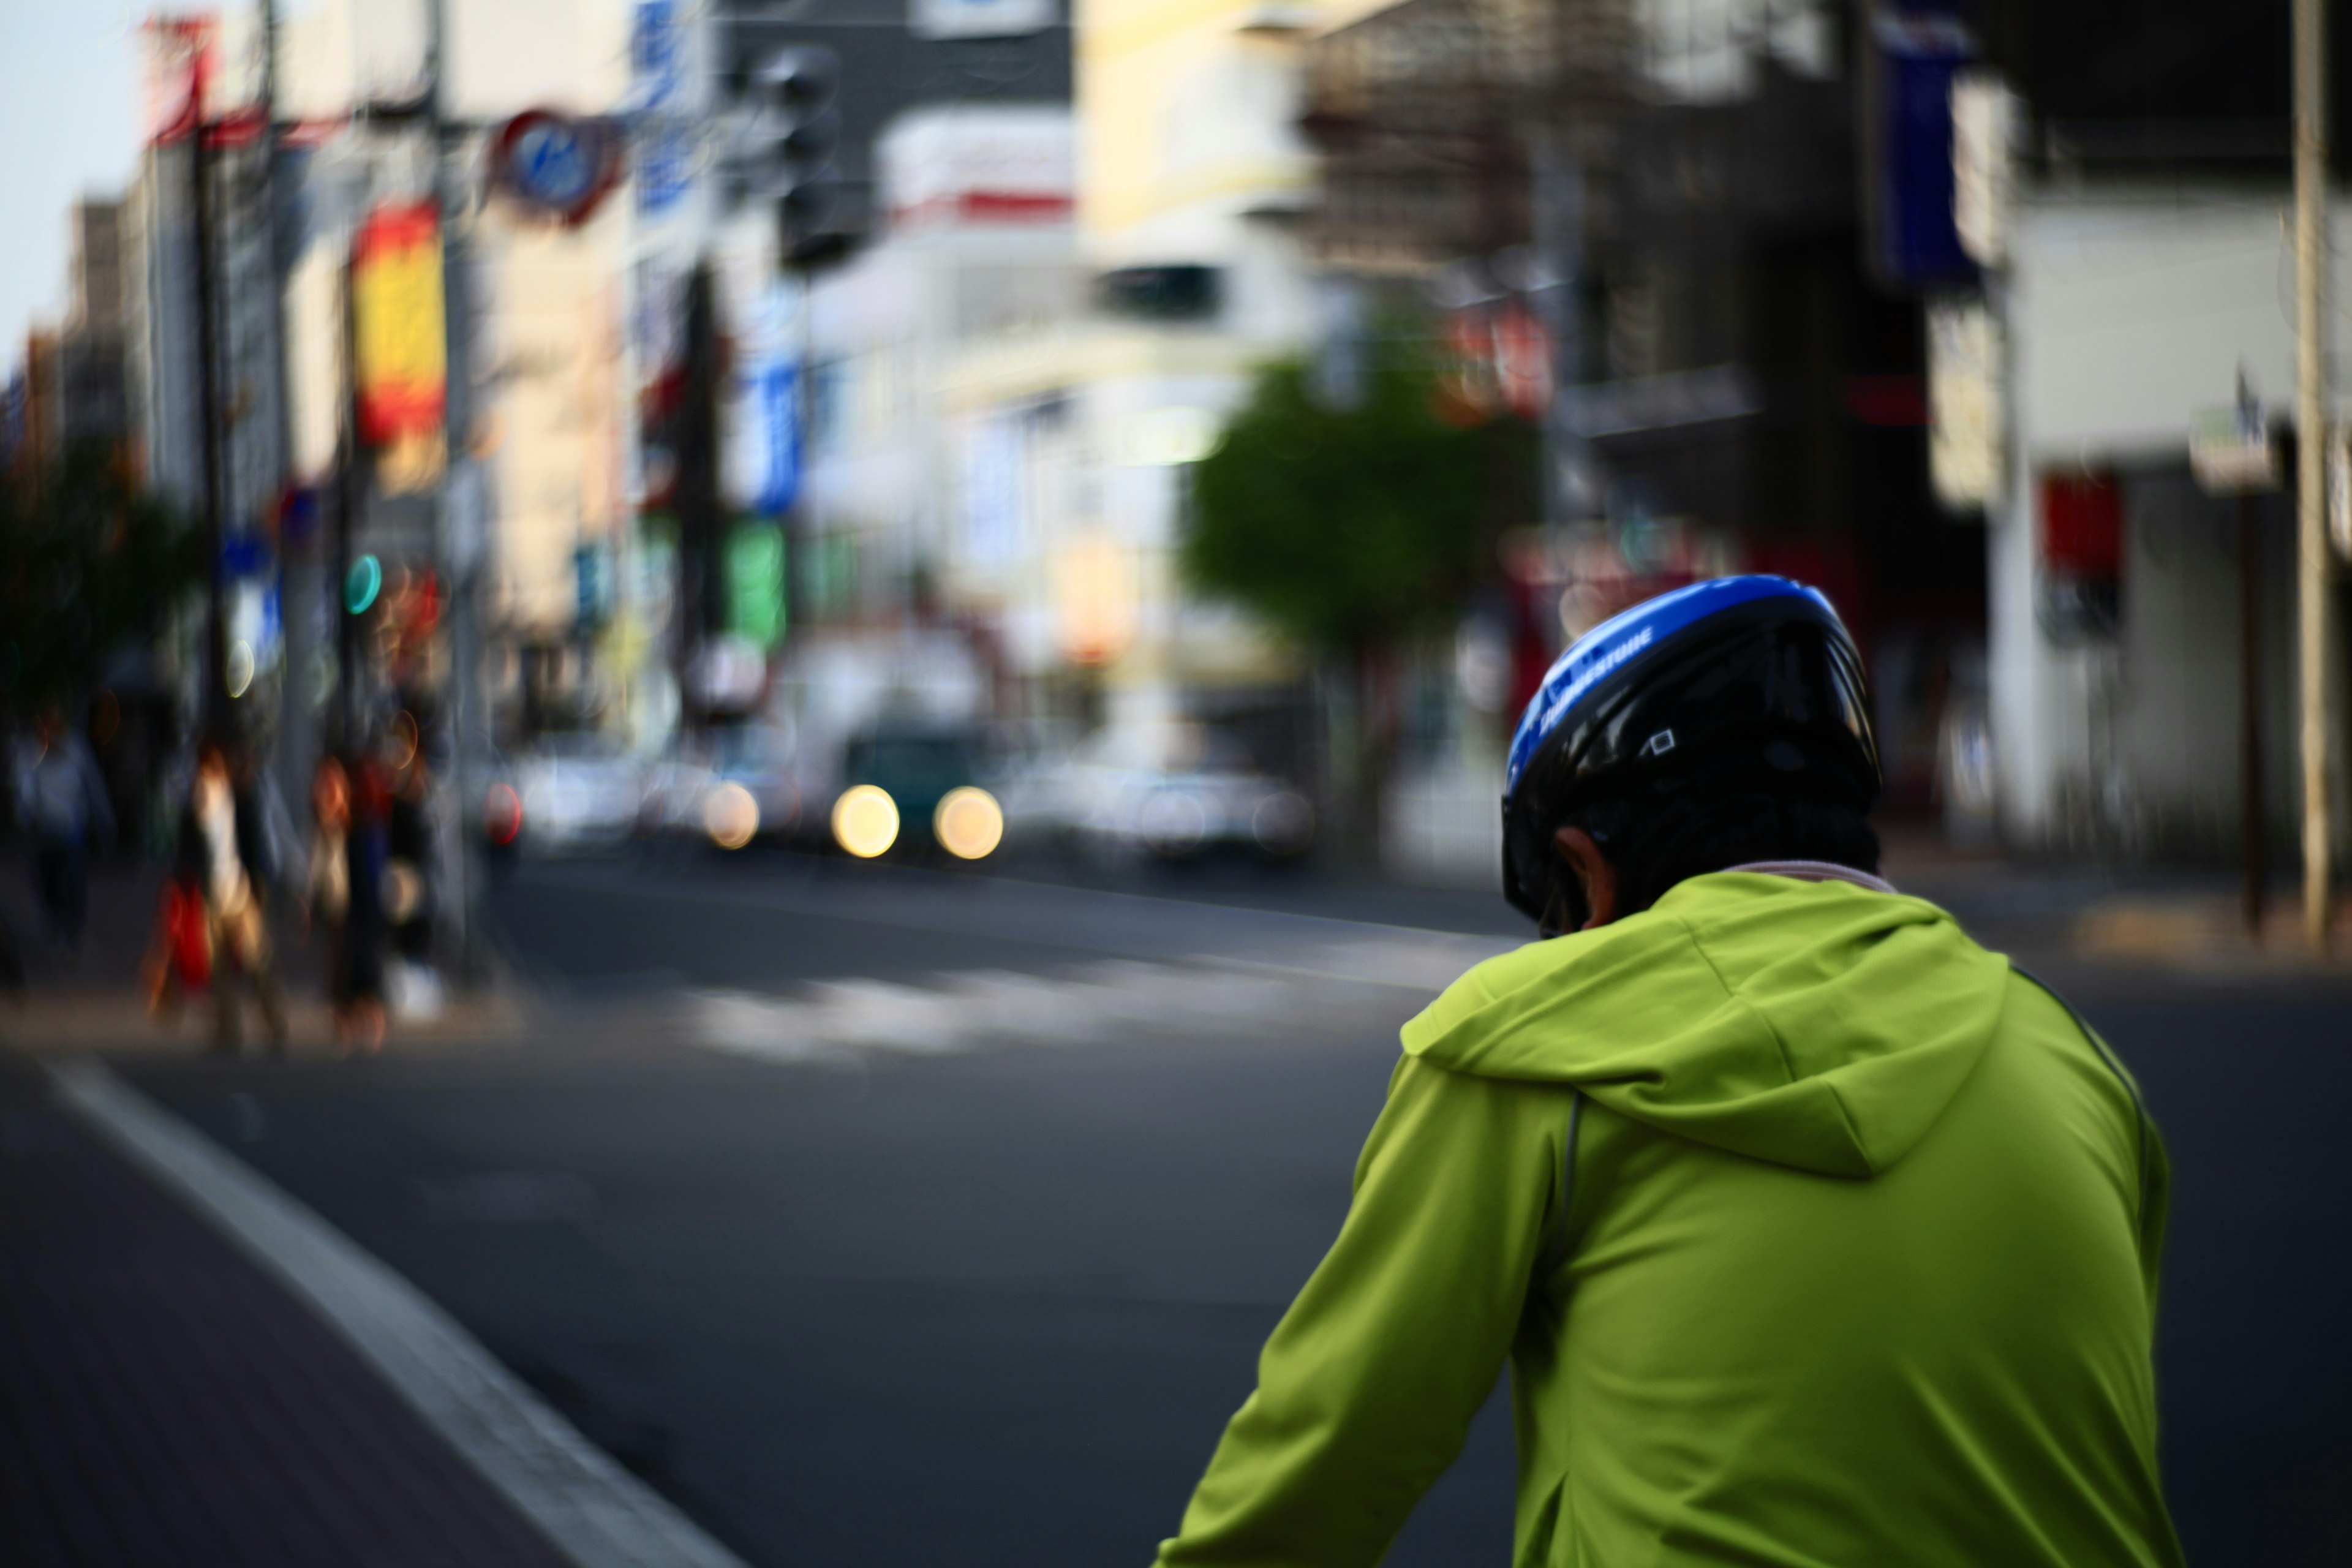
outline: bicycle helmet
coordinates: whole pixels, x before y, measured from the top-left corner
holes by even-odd
[[[1776,575],[1742,575],[1703,582],[1657,596],[1618,615],[1576,641],[1553,665],[1523,713],[1509,749],[1503,802],[1504,894],[1550,934],[1564,927],[1558,911],[1577,907],[1553,837],[1564,819],[1581,807],[1605,801],[1666,797],[1695,787],[1718,792],[1810,794],[1867,811],[1880,794],[1881,772],[1858,650],[1827,598],[1815,589]]]

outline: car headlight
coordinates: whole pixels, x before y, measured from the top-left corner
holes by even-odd
[[[895,841],[901,825],[897,805],[887,792],[873,784],[857,784],[844,792],[835,801],[830,820],[835,842],[846,852],[857,858],[871,858],[885,853]]]
[[[982,859],[997,848],[1003,836],[1003,816],[998,803],[989,793],[975,786],[961,786],[949,792],[940,802],[933,817],[934,838],[951,854],[965,860]]]
[[[729,850],[741,848],[760,830],[761,812],[756,799],[742,784],[730,781],[711,791],[704,803],[703,816],[706,831],[714,843]]]

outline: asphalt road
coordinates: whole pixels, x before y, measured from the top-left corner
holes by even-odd
[[[405,1052],[370,1064],[213,1065],[126,1056],[123,1069],[420,1284],[595,1437],[756,1563],[1089,1564],[1148,1561],[1252,1378],[1255,1350],[1339,1223],[1355,1152],[1381,1100],[1399,1025],[1427,995],[1400,975],[1327,975],[1333,952],[1395,953],[1416,927],[1492,940],[1517,930],[1498,903],[1232,873],[1127,893],[890,868],[686,857],[527,868],[496,897],[509,950],[557,999],[558,1020],[521,1044]],[[2338,1126],[2352,1079],[2352,988],[2307,982],[2234,985],[2147,971],[2094,970],[2036,950],[2021,953],[2093,1017],[2138,1072],[2176,1160],[2176,1207],[2159,1343],[2168,1485],[2193,1560],[2333,1564],[2352,1554],[2352,1352],[2346,1346],[2352,1146]],[[772,1059],[719,1046],[665,1000],[698,989],[789,997],[852,976],[919,988],[942,974],[990,971],[1107,995],[1137,963],[1178,960],[1178,979],[1240,1003],[1087,1012],[1042,1043],[980,1037],[946,1055],[869,1043]],[[1509,1423],[1498,1399],[1389,1561],[1404,1565],[1508,1561],[1511,1476]]]

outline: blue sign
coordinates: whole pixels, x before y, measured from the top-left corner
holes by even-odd
[[[534,109],[507,121],[491,142],[491,180],[517,202],[570,224],[581,222],[592,212],[619,174],[620,142],[606,123]]]
[[[1924,5],[1913,12],[1882,15],[1873,26],[1876,88],[1871,135],[1875,170],[1868,212],[1878,268],[1886,281],[1899,288],[1925,289],[1973,284],[1978,269],[1960,241],[1956,220],[1951,91],[1954,76],[1978,56],[1973,37],[1955,20]]]
[[[531,123],[517,139],[510,170],[521,193],[549,207],[566,208],[582,200],[592,188],[596,174],[595,162],[583,136],[572,122],[550,117]]]
[[[763,481],[755,499],[754,510],[764,516],[780,516],[789,511],[797,500],[803,479],[797,366],[781,359],[761,366],[756,374],[754,395],[759,412],[757,422],[766,458]]]
[[[632,40],[632,69],[637,84],[637,101],[642,108],[657,108],[668,102],[675,95],[682,78],[682,54],[673,0],[643,0],[635,14]]]
[[[661,126],[646,131],[639,136],[635,168],[638,209],[646,217],[658,216],[677,205],[688,193],[692,180],[691,144],[686,133],[677,127]]]

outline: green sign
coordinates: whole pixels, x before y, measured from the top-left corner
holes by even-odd
[[[772,522],[738,523],[727,540],[725,564],[729,630],[764,649],[772,649],[782,639],[786,620],[784,592],[785,546],[782,529]]]

